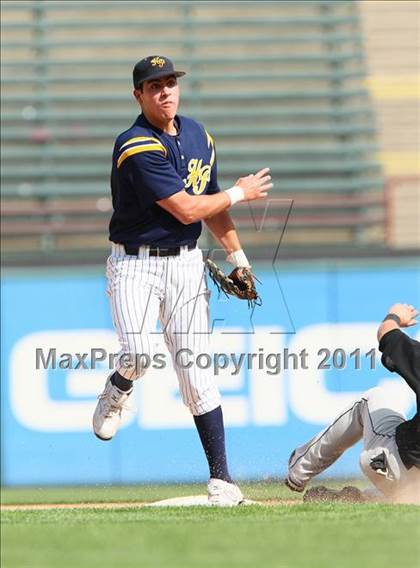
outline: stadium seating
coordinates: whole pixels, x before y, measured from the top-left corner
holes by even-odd
[[[188,73],[182,80],[182,112],[203,121],[216,140],[221,187],[228,187],[240,176],[270,165],[276,186],[269,203],[239,206],[233,213],[249,254],[269,258],[277,248],[281,236],[281,254],[316,247],[323,250],[380,245],[383,241],[384,213],[383,184],[380,166],[376,160],[375,121],[363,80],[366,71],[356,2],[348,1],[263,2],[242,4],[239,12],[237,3],[195,3],[75,2],[71,1],[3,2],[2,184],[3,188],[3,250],[9,262],[103,259],[108,249],[107,228],[111,207],[109,184],[110,159],[115,136],[133,122],[138,111],[131,94],[131,71],[134,62],[150,52],[169,56]]]
[[[379,158],[383,166],[383,171],[386,182],[386,191],[389,214],[386,228],[387,242],[390,248],[420,250],[420,226],[419,222],[420,202],[420,75],[419,55],[420,51],[420,3],[403,0],[395,2],[381,0],[374,2],[363,2],[359,3],[363,29],[364,42],[368,57],[368,75],[367,84],[376,111],[377,135],[380,148]]]

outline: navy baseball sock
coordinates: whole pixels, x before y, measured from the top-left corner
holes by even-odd
[[[198,416],[194,416],[194,420],[199,434],[202,445],[206,455],[209,466],[211,478],[221,479],[230,483],[232,482],[228,470],[225,446],[225,440],[222,408],[220,406],[215,409],[205,414]]]
[[[132,380],[128,380],[123,377],[116,371],[115,371],[113,375],[111,377],[111,383],[115,386],[120,390],[124,392],[126,392],[132,389],[133,387],[133,382]]]

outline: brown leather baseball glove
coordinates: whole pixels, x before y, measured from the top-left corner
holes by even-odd
[[[211,278],[220,292],[221,289],[226,295],[231,295],[243,300],[247,300],[250,307],[254,307],[254,305],[261,305],[262,301],[256,290],[255,282],[257,279],[252,273],[250,269],[246,267],[236,267],[228,276],[211,260],[207,258],[206,264]]]

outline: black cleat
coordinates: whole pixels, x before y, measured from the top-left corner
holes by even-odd
[[[288,477],[284,480],[284,483],[290,490],[301,493],[302,492],[303,492],[305,488],[304,486],[300,486],[296,484]]]

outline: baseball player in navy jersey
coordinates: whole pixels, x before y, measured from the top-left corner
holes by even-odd
[[[382,363],[388,370],[398,373],[416,394],[417,412],[409,421],[405,418],[403,409],[405,397],[400,398],[393,393],[389,395],[385,389],[378,387],[368,390],[348,408],[343,411],[329,426],[312,439],[292,452],[289,461],[286,485],[294,491],[303,491],[311,478],[321,473],[339,458],[344,451],[362,439],[364,447],[360,457],[360,465],[363,472],[379,492],[380,496],[396,502],[420,502],[420,343],[412,339],[402,332],[400,328],[408,327],[416,324],[417,310],[412,306],[405,304],[394,304],[378,328],[379,349],[382,353]],[[359,500],[365,499],[357,488],[347,487],[339,492],[323,487],[309,489],[306,496],[309,500],[351,500],[355,497]]]
[[[153,356],[152,337],[159,319],[177,374],[182,400],[192,413],[209,466],[208,498],[212,505],[237,505],[243,501],[243,495],[230,476],[227,464],[223,419],[219,392],[212,373],[194,365],[187,367],[178,356],[185,348],[196,354],[209,352],[209,295],[204,276],[203,254],[197,246],[203,220],[226,252],[228,261],[235,267],[250,267],[228,211],[236,202],[265,198],[271,185],[268,167],[238,180],[232,188],[221,192],[217,179],[217,162],[214,141],[201,124],[190,118],[178,115],[179,89],[177,79],[186,73],[176,70],[168,58],[155,55],[145,58],[136,64],[133,71],[134,95],[142,111],[132,126],[117,137],[114,149],[111,182],[114,213],[110,225],[111,254],[107,262],[108,292],[110,297],[113,320],[121,346],[118,362],[99,399],[93,418],[94,433],[102,440],[109,440],[116,434],[127,402],[133,392],[133,382],[143,376],[147,368],[141,355]]]

